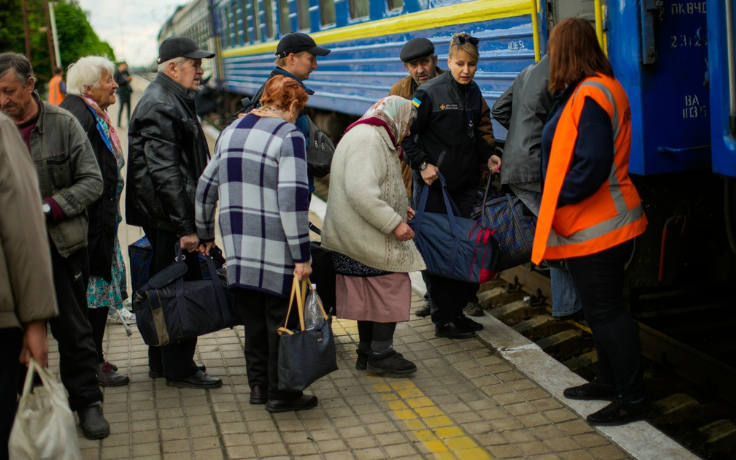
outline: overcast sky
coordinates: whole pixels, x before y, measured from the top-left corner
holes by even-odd
[[[78,0],[81,7],[88,14],[88,18],[93,28],[101,40],[108,42],[115,51],[117,60],[125,60],[132,66],[142,65],[146,66],[151,64],[158,56],[158,49],[157,36],[163,23],[169,18],[178,5],[186,4],[191,0],[119,0],[115,1],[85,0]]]

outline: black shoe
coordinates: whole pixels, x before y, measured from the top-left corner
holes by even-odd
[[[196,373],[184,378],[175,380],[166,379],[166,385],[168,386],[181,388],[208,389],[219,388],[222,384],[222,379],[210,376],[199,369]]]
[[[479,331],[484,329],[483,325],[469,318],[463,314],[459,315],[455,321],[464,328],[473,331]]]
[[[462,339],[471,338],[475,336],[475,332],[469,329],[463,325],[455,322],[448,322],[441,326],[436,326],[435,337],[443,337],[453,339]]]
[[[154,370],[149,368],[149,372],[148,374],[149,378],[156,379],[165,377],[162,370]],[[196,364],[196,366],[200,371],[205,372],[207,367],[203,364],[199,363],[200,364]]]
[[[361,349],[357,349],[356,352],[357,352],[356,369],[359,370],[366,370],[367,368],[368,356],[368,351]]]
[[[266,410],[271,413],[286,412],[290,411],[307,410],[316,407],[318,403],[318,397],[304,394],[302,396],[294,399],[286,400],[268,400],[266,404]]]
[[[645,399],[638,403],[633,403],[625,401],[621,397],[617,397],[612,403],[597,412],[589,415],[586,419],[590,424],[604,426],[616,426],[646,419],[651,411],[651,405],[649,401]]]
[[[116,372],[117,368],[110,363],[106,361],[98,365],[97,375],[98,385],[101,387],[114,387],[127,385],[130,381],[130,376]]]
[[[416,365],[412,362],[406,359],[399,353],[393,350],[383,353],[377,353],[372,351],[368,352],[367,370],[379,374],[390,374],[407,375],[415,373],[417,369]]]
[[[84,408],[77,410],[77,412],[79,419],[79,425],[83,432],[85,438],[92,440],[104,439],[110,435],[110,426],[106,419],[104,418],[101,404],[98,402]]]
[[[563,392],[564,397],[575,400],[600,400],[613,401],[616,396],[616,390],[614,385],[604,385],[595,380],[576,387],[566,388]]]
[[[257,405],[266,404],[267,400],[267,392],[262,386],[258,385],[254,385],[251,389],[251,395],[250,393],[249,403],[253,405]]]
[[[419,307],[415,310],[414,315],[420,317],[425,317],[430,315],[430,308],[429,304],[425,303],[425,304]]]

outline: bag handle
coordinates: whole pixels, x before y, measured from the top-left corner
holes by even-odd
[[[452,236],[455,238],[459,237],[460,233],[456,222],[455,215],[459,216],[459,210],[447,191],[446,180],[442,174],[438,169],[437,173],[441,183],[444,202]],[[419,206],[414,219],[415,223],[414,225],[416,229],[420,229],[421,224],[425,211],[429,190],[429,186],[424,184],[421,194]]]
[[[283,332],[293,336],[293,332],[287,327],[294,300],[296,298],[301,330],[305,330],[304,313],[304,306],[305,298],[302,294],[306,288],[303,284],[307,281],[306,280],[300,281],[295,273],[293,278],[292,287],[289,304],[285,321],[283,326],[277,329],[277,332],[280,336]]]
[[[297,276],[294,274],[294,280],[292,284],[292,290],[290,296],[290,301],[284,325],[283,327],[278,328],[277,332],[280,336],[283,332],[293,336],[293,331],[287,328],[288,321],[295,297],[297,300],[297,306],[300,322],[301,331],[305,331],[305,318],[304,320],[305,304],[307,290],[311,290],[316,296],[318,306],[319,306],[325,321],[329,321],[329,317],[325,310],[322,302],[312,285],[311,281],[308,277],[306,280],[299,281]],[[308,287],[305,286],[305,282]]]
[[[30,360],[21,398],[22,399],[31,393],[32,386],[34,379],[34,374],[38,375],[44,387],[50,392],[54,382],[51,382],[52,377],[47,369],[44,368],[37,363],[33,357],[30,357]]]

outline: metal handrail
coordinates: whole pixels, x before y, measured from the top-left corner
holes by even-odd
[[[541,47],[540,42],[538,20],[538,15],[537,0],[530,0],[531,4],[531,10],[533,33],[533,38],[534,50],[535,62],[539,62],[541,58]]]
[[[606,55],[607,55],[607,51],[605,46],[603,32],[603,24],[602,1],[600,0],[594,0],[595,16],[595,23],[596,35],[598,39],[600,45]]]

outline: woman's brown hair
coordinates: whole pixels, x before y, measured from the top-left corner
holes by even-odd
[[[262,95],[259,101],[261,106],[270,106],[280,110],[288,110],[293,101],[297,101],[297,107],[299,111],[303,110],[308,100],[308,95],[301,84],[292,78],[282,75],[277,75],[267,81]]]
[[[550,72],[549,91],[554,93],[565,88],[568,84],[576,82],[582,78],[595,76],[599,73],[610,77],[614,76],[612,67],[599,44],[594,30],[587,20],[579,18],[570,18],[562,21],[553,29],[548,42],[548,52],[550,59]]]

